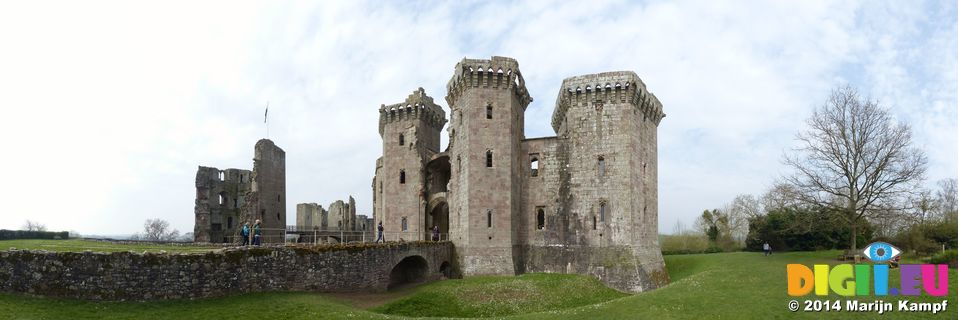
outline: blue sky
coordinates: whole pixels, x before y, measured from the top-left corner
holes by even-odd
[[[890,108],[899,120],[913,125],[915,140],[930,155],[929,184],[958,173],[958,43],[958,6],[954,2],[692,1],[648,2],[607,1],[451,2],[304,2],[255,1],[191,2],[89,1],[77,2],[18,1],[0,3],[0,98],[5,122],[0,128],[4,151],[0,166],[8,170],[0,191],[4,207],[0,228],[18,228],[29,218],[55,229],[101,234],[137,233],[146,218],[164,217],[182,232],[193,231],[194,173],[198,165],[250,169],[253,143],[266,134],[262,122],[263,106],[270,100],[271,138],[287,151],[288,217],[293,217],[296,202],[328,203],[354,195],[363,214],[371,211],[370,179],[381,149],[376,110],[380,105],[399,102],[419,86],[444,104],[445,86],[460,58],[516,57],[534,100],[526,112],[526,137],[553,135],[550,120],[559,84],[567,76],[617,70],[634,70],[662,102],[667,116],[659,127],[660,230],[668,233],[679,219],[687,225],[706,208],[721,207],[739,193],[760,194],[787,170],[780,161],[812,108],[820,105],[833,87],[850,84]]]

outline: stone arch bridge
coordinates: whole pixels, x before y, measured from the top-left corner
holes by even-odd
[[[150,300],[207,298],[241,293],[271,291],[354,292],[380,292],[410,284],[459,276],[453,263],[453,243],[444,242],[420,242],[318,246],[290,246],[233,248],[203,254],[58,252],[15,250],[0,252],[0,292],[24,293],[92,300]]]

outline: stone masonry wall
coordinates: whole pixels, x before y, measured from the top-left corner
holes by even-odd
[[[0,292],[17,293],[91,300],[152,300],[205,298],[252,292],[276,291],[354,292],[384,292],[390,281],[390,272],[406,257],[421,256],[427,263],[426,279],[439,279],[444,261],[452,265],[452,244],[448,242],[415,242],[402,244],[304,247],[246,247],[202,254],[132,253],[57,252],[14,250],[0,252]]]

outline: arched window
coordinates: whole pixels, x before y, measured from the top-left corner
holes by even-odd
[[[399,145],[404,145],[405,139],[404,140],[404,136],[405,135],[401,134],[399,136]]]
[[[222,181],[225,180],[225,173],[223,171],[219,171],[218,174],[218,180]]]
[[[487,228],[492,228],[493,224],[492,223],[492,210],[487,210]]]
[[[400,173],[400,184],[405,184],[406,179],[406,175],[404,170],[401,170]]]
[[[401,222],[401,229],[402,231],[406,231],[408,230],[408,226],[407,219],[406,217],[402,217]]]
[[[544,229],[545,219],[544,215],[544,211],[541,207],[537,209],[536,218],[536,229],[540,230]]]
[[[607,206],[605,202],[601,202],[599,208],[599,219],[601,222],[605,222],[605,219]]]
[[[531,158],[530,163],[531,176],[535,177],[538,176],[539,166],[539,160],[537,156],[533,155]]]
[[[486,119],[492,119],[492,115],[493,109],[492,105],[487,105],[486,108]]]
[[[491,150],[488,150],[486,154],[486,167],[493,167],[493,154]]]
[[[605,164],[605,160],[603,156],[599,156],[598,159],[598,176],[600,177],[604,177],[605,173],[605,168],[606,170]]]
[[[220,193],[218,197],[219,203],[219,205],[226,205],[228,199],[225,193]]]

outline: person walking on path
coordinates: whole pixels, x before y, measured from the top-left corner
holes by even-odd
[[[261,237],[262,239],[261,230],[261,220],[257,219],[255,222],[253,229],[253,245],[258,246],[262,245],[261,244]]]
[[[432,232],[432,240],[434,241],[438,241],[440,240],[440,236],[439,229],[438,225],[434,225]]]
[[[384,237],[383,232],[384,234],[384,228],[382,224],[382,221],[380,221],[377,228],[378,232],[378,236],[375,242],[378,243],[381,241],[384,243]]]
[[[763,245],[763,247],[764,255],[767,256],[771,255],[771,248],[770,246],[766,241]]]
[[[250,241],[249,236],[250,238],[250,232],[249,221],[245,221],[241,231],[242,242],[242,246],[246,246],[249,245]]]

